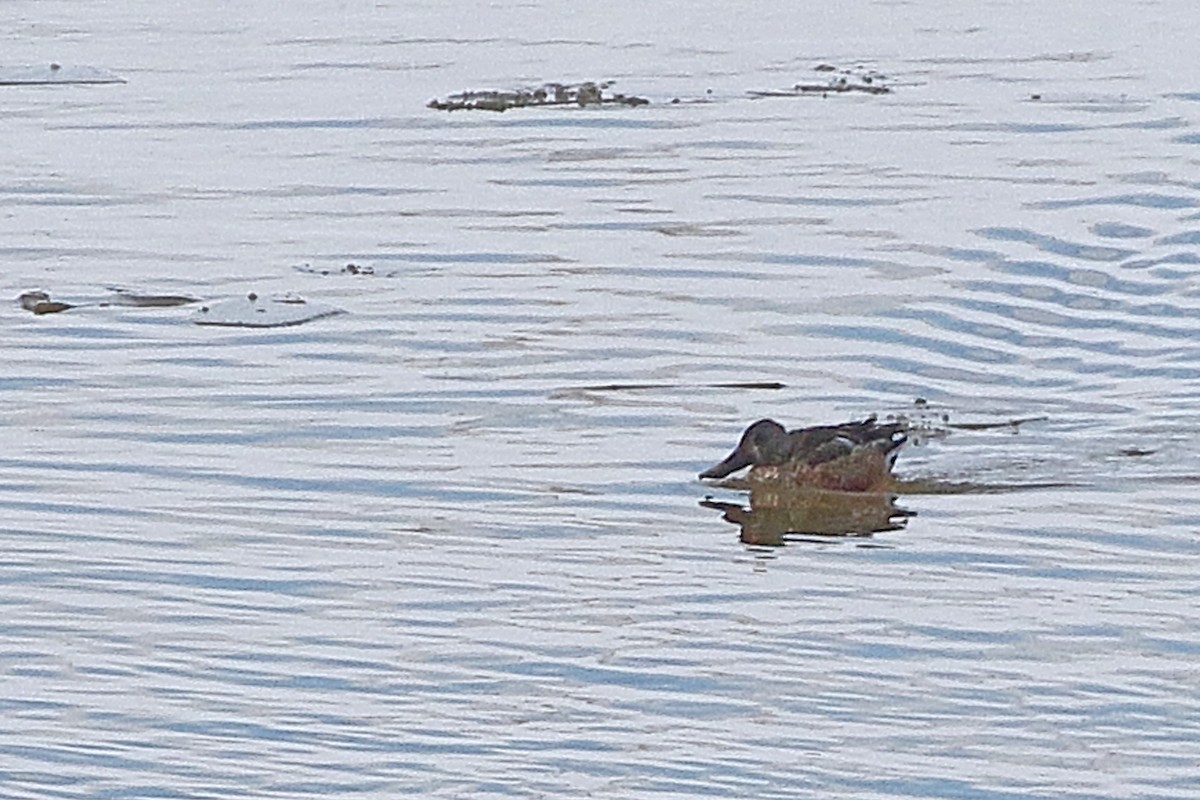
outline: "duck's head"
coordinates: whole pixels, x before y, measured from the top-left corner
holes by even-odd
[[[791,441],[784,427],[773,420],[764,419],[754,423],[745,431],[733,452],[721,462],[700,473],[700,478],[723,478],[747,466],[758,465],[773,465],[786,463],[790,457]]]

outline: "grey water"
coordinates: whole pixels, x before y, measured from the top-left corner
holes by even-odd
[[[0,310],[0,796],[7,798],[746,798],[1195,798],[1200,792],[1200,348],[1200,64],[1193,56],[1200,15],[1182,0],[1077,5],[1025,2],[675,5],[373,2],[186,4],[12,0],[0,12],[1,67],[58,63],[115,71],[125,84],[0,87]],[[919,417],[942,429],[901,454],[896,472],[909,483],[969,489],[903,494],[904,524],[875,535],[756,538],[712,505],[745,506],[746,494],[696,480],[760,416],[799,426],[873,414]],[[263,330],[194,326],[190,309],[96,306],[112,286],[217,300],[289,292],[347,312],[296,327]],[[650,106],[444,113],[427,101],[465,90],[608,79]],[[751,99],[813,78],[818,64],[885,74],[891,94]],[[35,317],[14,300],[31,289],[87,306]]]

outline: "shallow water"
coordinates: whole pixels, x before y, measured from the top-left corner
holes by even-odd
[[[6,64],[90,64],[125,76],[123,85],[0,87],[5,158],[0,161],[0,297],[41,288],[64,300],[98,298],[112,285],[212,299],[291,292],[348,312],[290,329],[197,327],[186,308],[87,307],[37,317],[13,304],[0,315],[0,541],[0,785],[6,798],[533,797],[1195,798],[1199,788],[1200,525],[1197,452],[1200,82],[1192,7],[1178,2],[1094,6],[1082,17],[1032,3],[858,4],[809,14],[726,4],[681,24],[677,10],[605,4],[564,15],[541,4],[495,4],[464,14],[441,4],[204,5],[15,3],[2,32]],[[873,414],[909,414],[950,429],[903,453],[897,472],[915,485],[1008,489],[901,495],[902,526],[871,536],[787,536],[783,547],[754,539],[703,501],[742,506],[747,495],[696,481],[762,415],[795,425]],[[424,103],[459,90],[603,78],[654,101],[648,108],[437,113]],[[821,63],[875,68],[894,81],[891,95],[748,100],[747,91],[790,88]],[[1014,428],[952,426],[1045,417]]]

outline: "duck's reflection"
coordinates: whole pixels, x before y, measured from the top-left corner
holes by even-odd
[[[741,542],[762,546],[782,546],[788,542],[821,537],[853,537],[905,528],[908,518],[915,514],[896,505],[896,495],[882,493],[838,492],[799,487],[775,488],[756,486],[751,491],[748,506],[705,498],[699,505],[721,511],[724,519],[739,526]]]

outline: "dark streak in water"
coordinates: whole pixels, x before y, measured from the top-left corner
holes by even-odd
[[[1082,488],[1088,484],[1066,481],[1040,481],[1024,483],[988,483],[968,481],[947,481],[934,478],[921,478],[909,479],[895,478],[886,494],[911,495],[953,495],[976,494],[998,494],[1064,488]],[[704,485],[737,491],[746,491],[751,489],[751,484],[744,478],[738,477]],[[828,493],[832,494],[849,494],[847,493]]]
[[[572,389],[562,390],[567,392],[590,391],[631,391],[653,389],[719,388],[762,390],[778,390],[786,388],[786,384],[778,382],[719,382],[702,384],[662,383],[628,384],[611,384],[584,386]]]
[[[1005,428],[1018,429],[1020,425],[1032,422],[1038,422],[1047,421],[1050,417],[1042,416],[1037,416],[1033,417],[1020,418],[1002,422],[980,423],[947,423],[947,427],[954,429],[978,431],[979,430],[991,430]]]

